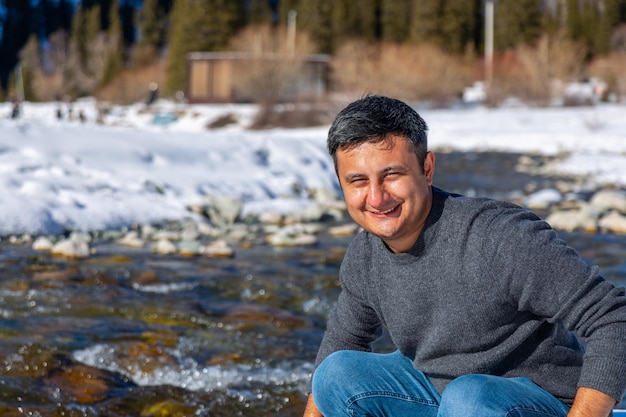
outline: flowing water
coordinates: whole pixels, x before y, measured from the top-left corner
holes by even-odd
[[[102,239],[91,244],[95,252],[89,259],[71,260],[33,251],[28,244],[0,243],[0,416],[301,416],[312,366],[328,313],[338,293],[337,270],[351,237],[334,237],[323,231],[316,246],[275,248],[261,242],[237,249],[234,259],[156,255],[148,249],[128,249]],[[558,179],[519,174],[513,169],[519,156],[506,154],[455,154],[439,154],[437,184],[457,192],[506,198],[533,182],[545,186]],[[626,286],[626,236],[574,233],[562,236],[587,259],[602,266],[605,277]],[[384,339],[378,346],[381,350],[391,348]]]

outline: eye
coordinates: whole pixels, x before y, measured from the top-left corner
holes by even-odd
[[[401,175],[401,173],[397,171],[390,171],[385,174],[386,179],[387,178],[393,178],[397,177]]]
[[[367,178],[362,176],[350,176],[350,177],[346,179],[346,181],[348,184],[358,186],[366,183],[367,182]]]

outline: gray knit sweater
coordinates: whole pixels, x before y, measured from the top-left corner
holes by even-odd
[[[392,254],[380,239],[366,232],[357,235],[348,249],[340,270],[342,290],[335,308],[330,317],[316,361],[317,365],[332,352],[339,350],[369,350],[385,325],[397,349],[414,360],[414,366],[430,377],[441,392],[450,380],[461,375],[473,373],[527,377],[566,403],[571,404],[578,386],[593,388],[621,400],[626,386],[626,296],[623,288],[617,287],[600,276],[598,269],[585,263],[574,250],[566,245],[547,224],[531,212],[509,203],[453,195],[433,187],[433,206],[421,235],[409,253]]]

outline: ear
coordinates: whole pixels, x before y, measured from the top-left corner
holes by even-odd
[[[435,157],[433,153],[429,151],[428,153],[427,151],[426,157],[424,163],[424,174],[427,179],[428,185],[432,185],[435,168]]]

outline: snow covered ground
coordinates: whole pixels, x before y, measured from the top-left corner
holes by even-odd
[[[12,234],[55,234],[67,229],[88,231],[118,228],[127,225],[190,217],[189,204],[202,204],[208,195],[233,196],[244,199],[244,212],[287,211],[308,205],[307,191],[321,188],[338,190],[332,161],[324,149],[328,126],[300,129],[278,129],[254,131],[247,128],[257,109],[251,105],[181,105],[166,101],[156,102],[157,120],[165,121],[176,111],[179,117],[170,123],[155,124],[155,113],[145,111],[142,104],[113,107],[98,125],[96,104],[92,99],[73,103],[73,114],[84,113],[85,121],[67,119],[67,106],[63,105],[64,119],[56,118],[57,103],[23,103],[21,118],[10,119],[11,103],[0,103],[0,237]],[[556,168],[562,172],[592,176],[594,182],[626,186],[626,105],[600,105],[591,107],[536,109],[520,108],[487,109],[480,107],[445,110],[418,110],[430,126],[430,149],[493,150],[569,155]],[[229,113],[236,114],[239,122],[219,129],[206,129],[207,124]]]

